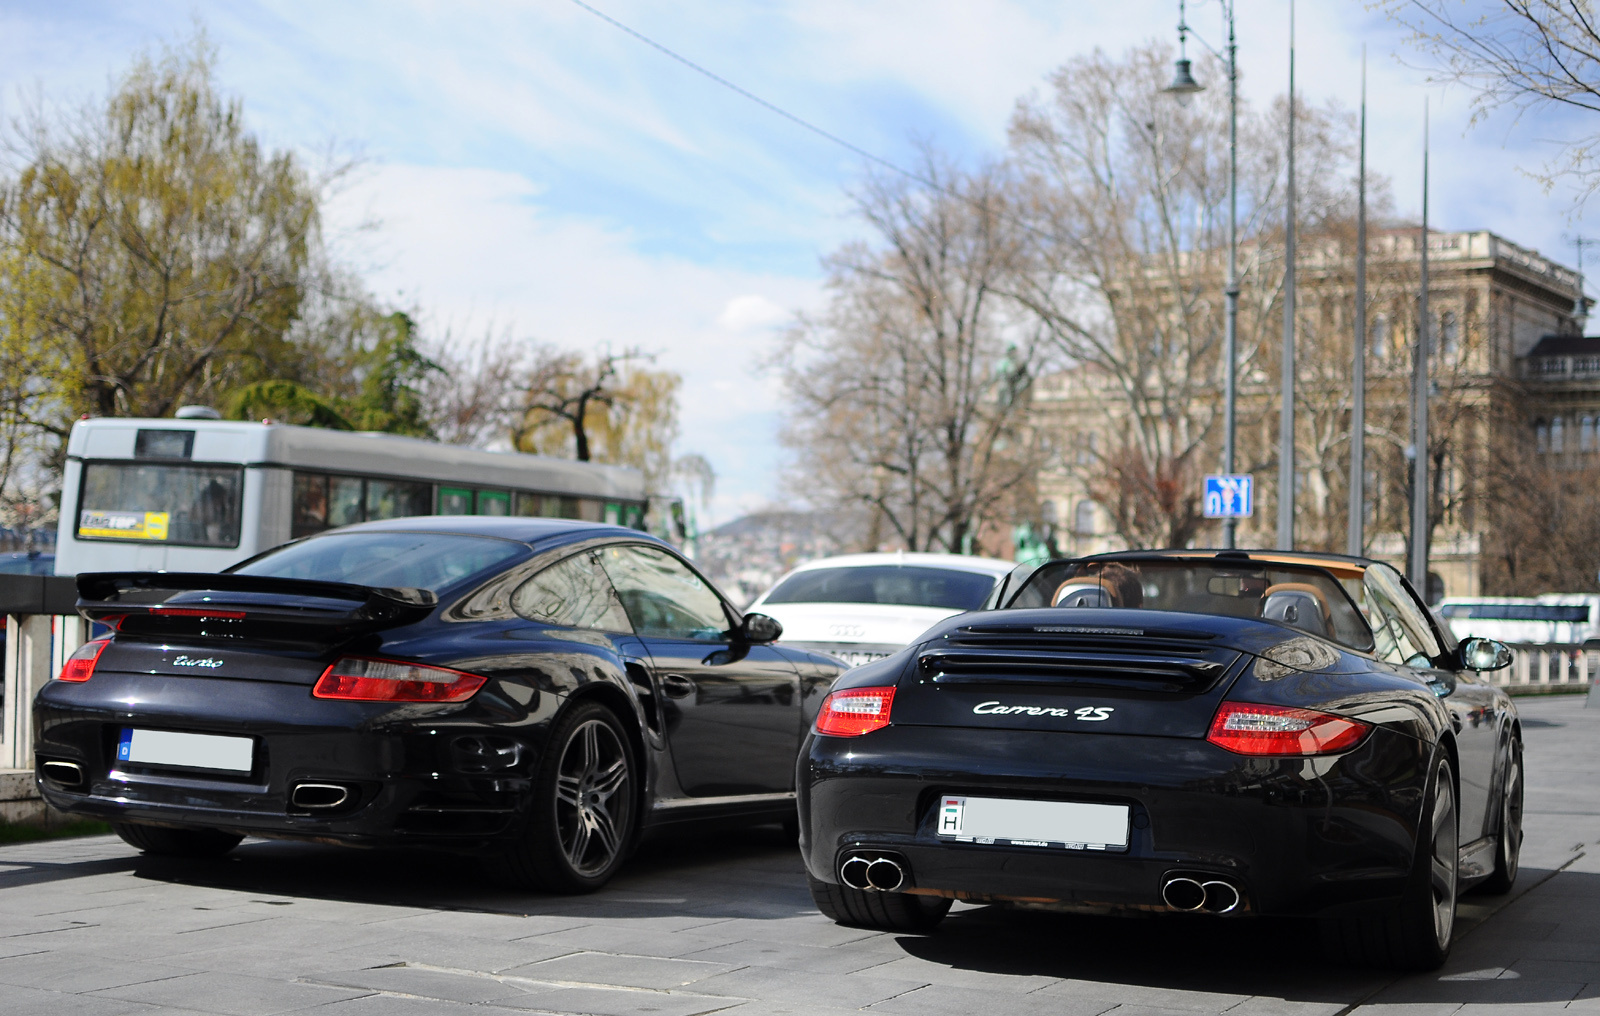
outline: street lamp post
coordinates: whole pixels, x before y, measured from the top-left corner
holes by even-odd
[[[1239,287],[1237,268],[1237,54],[1233,0],[1221,0],[1227,27],[1227,41],[1225,61],[1229,92],[1229,166],[1228,273],[1225,288],[1226,307],[1224,357],[1224,436],[1222,472],[1232,476],[1235,467],[1236,411],[1236,354]],[[1189,96],[1205,88],[1193,78],[1191,64],[1186,55],[1186,39],[1190,30],[1186,22],[1186,0],[1180,0],[1180,53],[1176,64],[1174,80],[1164,91],[1174,95],[1180,103],[1187,103]],[[1231,516],[1223,519],[1223,547],[1235,548],[1237,519]]]

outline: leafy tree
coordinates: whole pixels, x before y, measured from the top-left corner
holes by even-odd
[[[597,461],[631,466],[643,470],[651,490],[663,489],[672,468],[671,447],[677,435],[677,396],[682,380],[676,373],[647,369],[640,364],[650,358],[635,348],[616,353],[600,349],[592,357],[546,348],[536,352],[534,362],[525,377],[521,411],[511,430],[512,445],[519,451],[573,457],[581,461]]]
[[[32,402],[29,423],[62,436],[78,414],[164,416],[185,402],[208,402],[231,388],[273,372],[302,355],[285,338],[298,314],[319,245],[319,188],[291,153],[267,151],[244,126],[240,104],[218,94],[213,78],[214,52],[201,37],[187,47],[136,61],[104,106],[69,117],[33,116],[22,131],[22,166],[0,185],[0,321],[12,353],[22,350],[51,364],[48,389]]]

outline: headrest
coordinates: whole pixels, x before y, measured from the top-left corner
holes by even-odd
[[[1326,637],[1329,632],[1318,599],[1311,593],[1298,590],[1282,590],[1268,594],[1263,603],[1261,614],[1263,618],[1282,622],[1311,634]]]
[[[1105,589],[1097,584],[1063,584],[1057,591],[1053,600],[1053,605],[1059,607],[1109,607],[1113,605]]]

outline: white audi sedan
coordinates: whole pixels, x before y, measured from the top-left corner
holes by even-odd
[[[996,584],[1016,565],[1009,561],[961,555],[917,553],[873,553],[832,557],[810,562],[788,573],[748,608],[775,618],[783,625],[782,642],[838,656],[854,668],[900,650],[935,623],[953,615],[981,607]]]

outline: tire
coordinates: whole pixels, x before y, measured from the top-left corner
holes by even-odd
[[[1441,749],[1435,762],[1424,802],[1412,875],[1402,900],[1390,910],[1375,914],[1323,920],[1323,943],[1332,954],[1354,964],[1424,972],[1440,967],[1448,955],[1453,934],[1459,885],[1459,820],[1452,766]]]
[[[570,709],[555,727],[534,782],[530,814],[522,837],[500,856],[500,872],[507,881],[520,888],[570,894],[598,891],[617,872],[629,853],[637,824],[637,766],[631,742],[613,711],[596,702],[583,702]]]
[[[128,844],[147,854],[155,856],[190,858],[219,857],[234,849],[242,840],[244,836],[210,829],[181,829],[130,823],[112,823],[113,831]]]
[[[1513,736],[1508,743],[1506,766],[1500,803],[1500,822],[1494,872],[1477,887],[1480,892],[1491,895],[1506,895],[1514,886],[1519,868],[1522,837],[1524,784],[1522,747],[1519,739]]]
[[[933,930],[950,910],[953,901],[949,899],[896,892],[870,892],[818,880],[808,874],[808,883],[813,900],[822,914],[841,925],[901,932],[927,932]]]

